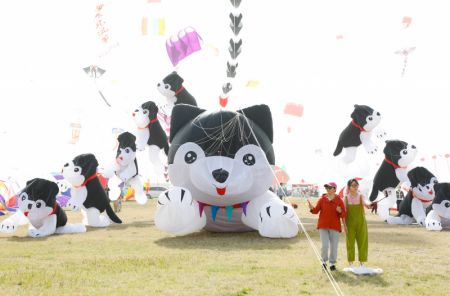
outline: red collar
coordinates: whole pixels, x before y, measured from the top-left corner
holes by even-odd
[[[85,186],[88,182],[97,177],[97,173],[94,173],[94,174],[85,180],[82,184],[78,186],[73,186],[76,188],[80,188]]]
[[[56,211],[57,211],[59,206],[57,202],[55,202],[55,204],[53,208],[53,211],[48,215],[50,216],[56,213]]]
[[[385,157],[385,159],[384,159],[388,164],[392,165],[395,169],[400,168],[404,169],[407,167],[402,167],[394,163]]]
[[[182,86],[175,92],[175,96],[176,96],[181,92],[184,90],[184,86]]]
[[[413,197],[417,199],[423,203],[426,203],[434,201],[431,199],[432,200],[427,200],[419,198],[413,191],[412,195],[413,193]]]
[[[359,125],[353,120],[352,120],[351,124],[357,128],[362,132],[366,132],[366,130]]]
[[[142,128],[140,127],[138,127],[139,130],[143,130],[147,128],[157,121],[158,121],[158,119],[156,116],[154,119],[150,120],[149,124]]]

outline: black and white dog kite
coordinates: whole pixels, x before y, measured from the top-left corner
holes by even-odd
[[[138,165],[136,157],[136,137],[132,134],[128,132],[124,132],[119,135],[117,139],[118,141],[118,146],[115,158],[109,166],[104,172],[105,177],[109,179],[108,186],[110,189],[110,199],[114,200],[118,198],[120,194],[119,183],[123,183],[122,185],[126,187],[129,186],[133,188],[135,200],[140,204],[145,204],[148,199],[143,189],[143,185],[139,174]],[[117,178],[113,177],[117,175]]]
[[[337,156],[344,150],[345,154],[342,159],[346,164],[355,160],[357,148],[362,144],[367,152],[370,154],[376,153],[378,149],[376,145],[371,140],[371,135],[373,130],[380,122],[381,118],[381,114],[368,106],[362,105],[354,105],[355,108],[351,115],[352,120],[348,126],[341,132],[335,151],[332,155]]]
[[[425,220],[425,226],[427,230],[441,231],[443,227],[450,228],[450,183],[439,183],[434,186],[435,193],[435,197],[431,205],[427,209],[427,216]]]
[[[73,187],[71,191],[72,196],[67,205],[67,207],[75,211],[81,209],[84,217],[83,221],[86,225],[94,227],[105,227],[109,226],[111,221],[118,223],[122,223],[119,217],[115,214],[110,205],[110,203],[105,191],[100,182],[97,175],[97,170],[98,164],[97,160],[93,154],[83,154],[76,157],[71,161],[65,164],[62,170],[62,176],[71,183]],[[101,214],[106,211],[107,217]]]
[[[183,85],[184,79],[178,75],[177,71],[173,71],[173,72],[165,77],[162,82],[158,83],[157,87],[160,93],[166,98],[169,105],[186,104],[197,106],[195,98],[187,91]]]
[[[28,235],[32,237],[44,237],[55,233],[59,234],[70,233],[80,233],[86,231],[86,227],[81,223],[75,224],[67,224],[67,217],[64,211],[59,205],[56,200],[59,189],[58,185],[52,181],[36,178],[26,182],[26,187],[19,192],[18,197],[19,211],[12,216],[1,223],[0,228],[1,232],[11,233],[15,231],[19,225],[29,222]]]
[[[377,172],[374,178],[372,190],[369,198],[371,202],[376,202],[379,192],[382,192],[384,196],[378,200],[378,215],[386,221],[389,215],[389,208],[396,203],[396,199],[395,188],[401,183],[406,183],[410,187],[409,181],[407,175],[407,166],[413,162],[417,152],[416,147],[403,141],[395,140],[387,140],[384,150],[385,158]]]
[[[148,148],[149,158],[157,174],[164,174],[164,164],[160,157],[160,151],[163,150],[167,156],[169,146],[166,134],[158,120],[158,107],[153,101],[149,101],[136,108],[132,115],[137,128],[136,135],[136,146],[138,151],[144,151],[147,146]]]
[[[408,172],[407,176],[411,184],[410,190],[400,205],[397,217],[389,216],[387,220],[388,224],[411,224],[415,221],[420,225],[425,226],[426,208],[430,206],[435,196],[434,185],[438,182],[435,176],[424,167],[416,167]]]
[[[281,237],[292,237],[298,234],[298,217],[291,206],[283,202],[269,189],[272,183],[273,175],[271,166],[275,162],[272,144],[273,135],[270,109],[265,105],[254,106],[236,112],[228,111],[208,112],[193,106],[181,104],[174,107],[172,116],[171,143],[169,150],[169,175],[174,187],[159,196],[155,218],[155,225],[160,229],[176,235],[184,235],[203,229],[220,232],[230,232],[256,230],[263,236],[276,238]]]

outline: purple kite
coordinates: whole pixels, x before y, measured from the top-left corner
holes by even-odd
[[[166,42],[166,47],[168,55],[174,67],[183,59],[193,53],[201,49],[200,40],[202,40],[198,33],[192,27],[188,27],[180,31],[177,35],[171,36]]]

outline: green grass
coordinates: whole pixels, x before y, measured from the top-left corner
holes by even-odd
[[[141,206],[133,202],[125,203],[119,215],[125,223],[104,229],[89,228],[86,234],[58,235],[37,239],[26,237],[26,226],[21,226],[14,235],[0,234],[0,295],[226,295],[334,295],[332,287],[322,270],[304,234],[292,239],[273,239],[263,238],[256,232],[234,234],[202,232],[183,237],[173,237],[158,230],[154,225],[155,200],[151,200],[147,205]],[[345,295],[446,295],[450,278],[450,231],[430,232],[416,226],[390,226],[380,221],[378,217],[368,213],[369,231],[369,266],[382,268],[385,273],[375,276],[357,276],[339,271],[333,274]],[[305,203],[293,198],[300,205],[298,212],[317,248],[320,248],[318,232],[315,227],[317,217],[307,212]],[[338,270],[346,266],[345,235],[341,235],[339,247]],[[70,222],[81,222],[81,214],[68,212]]]

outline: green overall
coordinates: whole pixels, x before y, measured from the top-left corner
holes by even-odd
[[[367,225],[365,217],[364,208],[362,202],[362,198],[360,195],[360,204],[355,205],[351,204],[348,204],[347,196],[345,196],[345,201],[347,209],[346,223],[347,227],[346,245],[347,249],[347,254],[348,262],[352,262],[355,261],[355,238],[358,246],[358,256],[360,262],[367,262],[368,252],[368,232]]]

